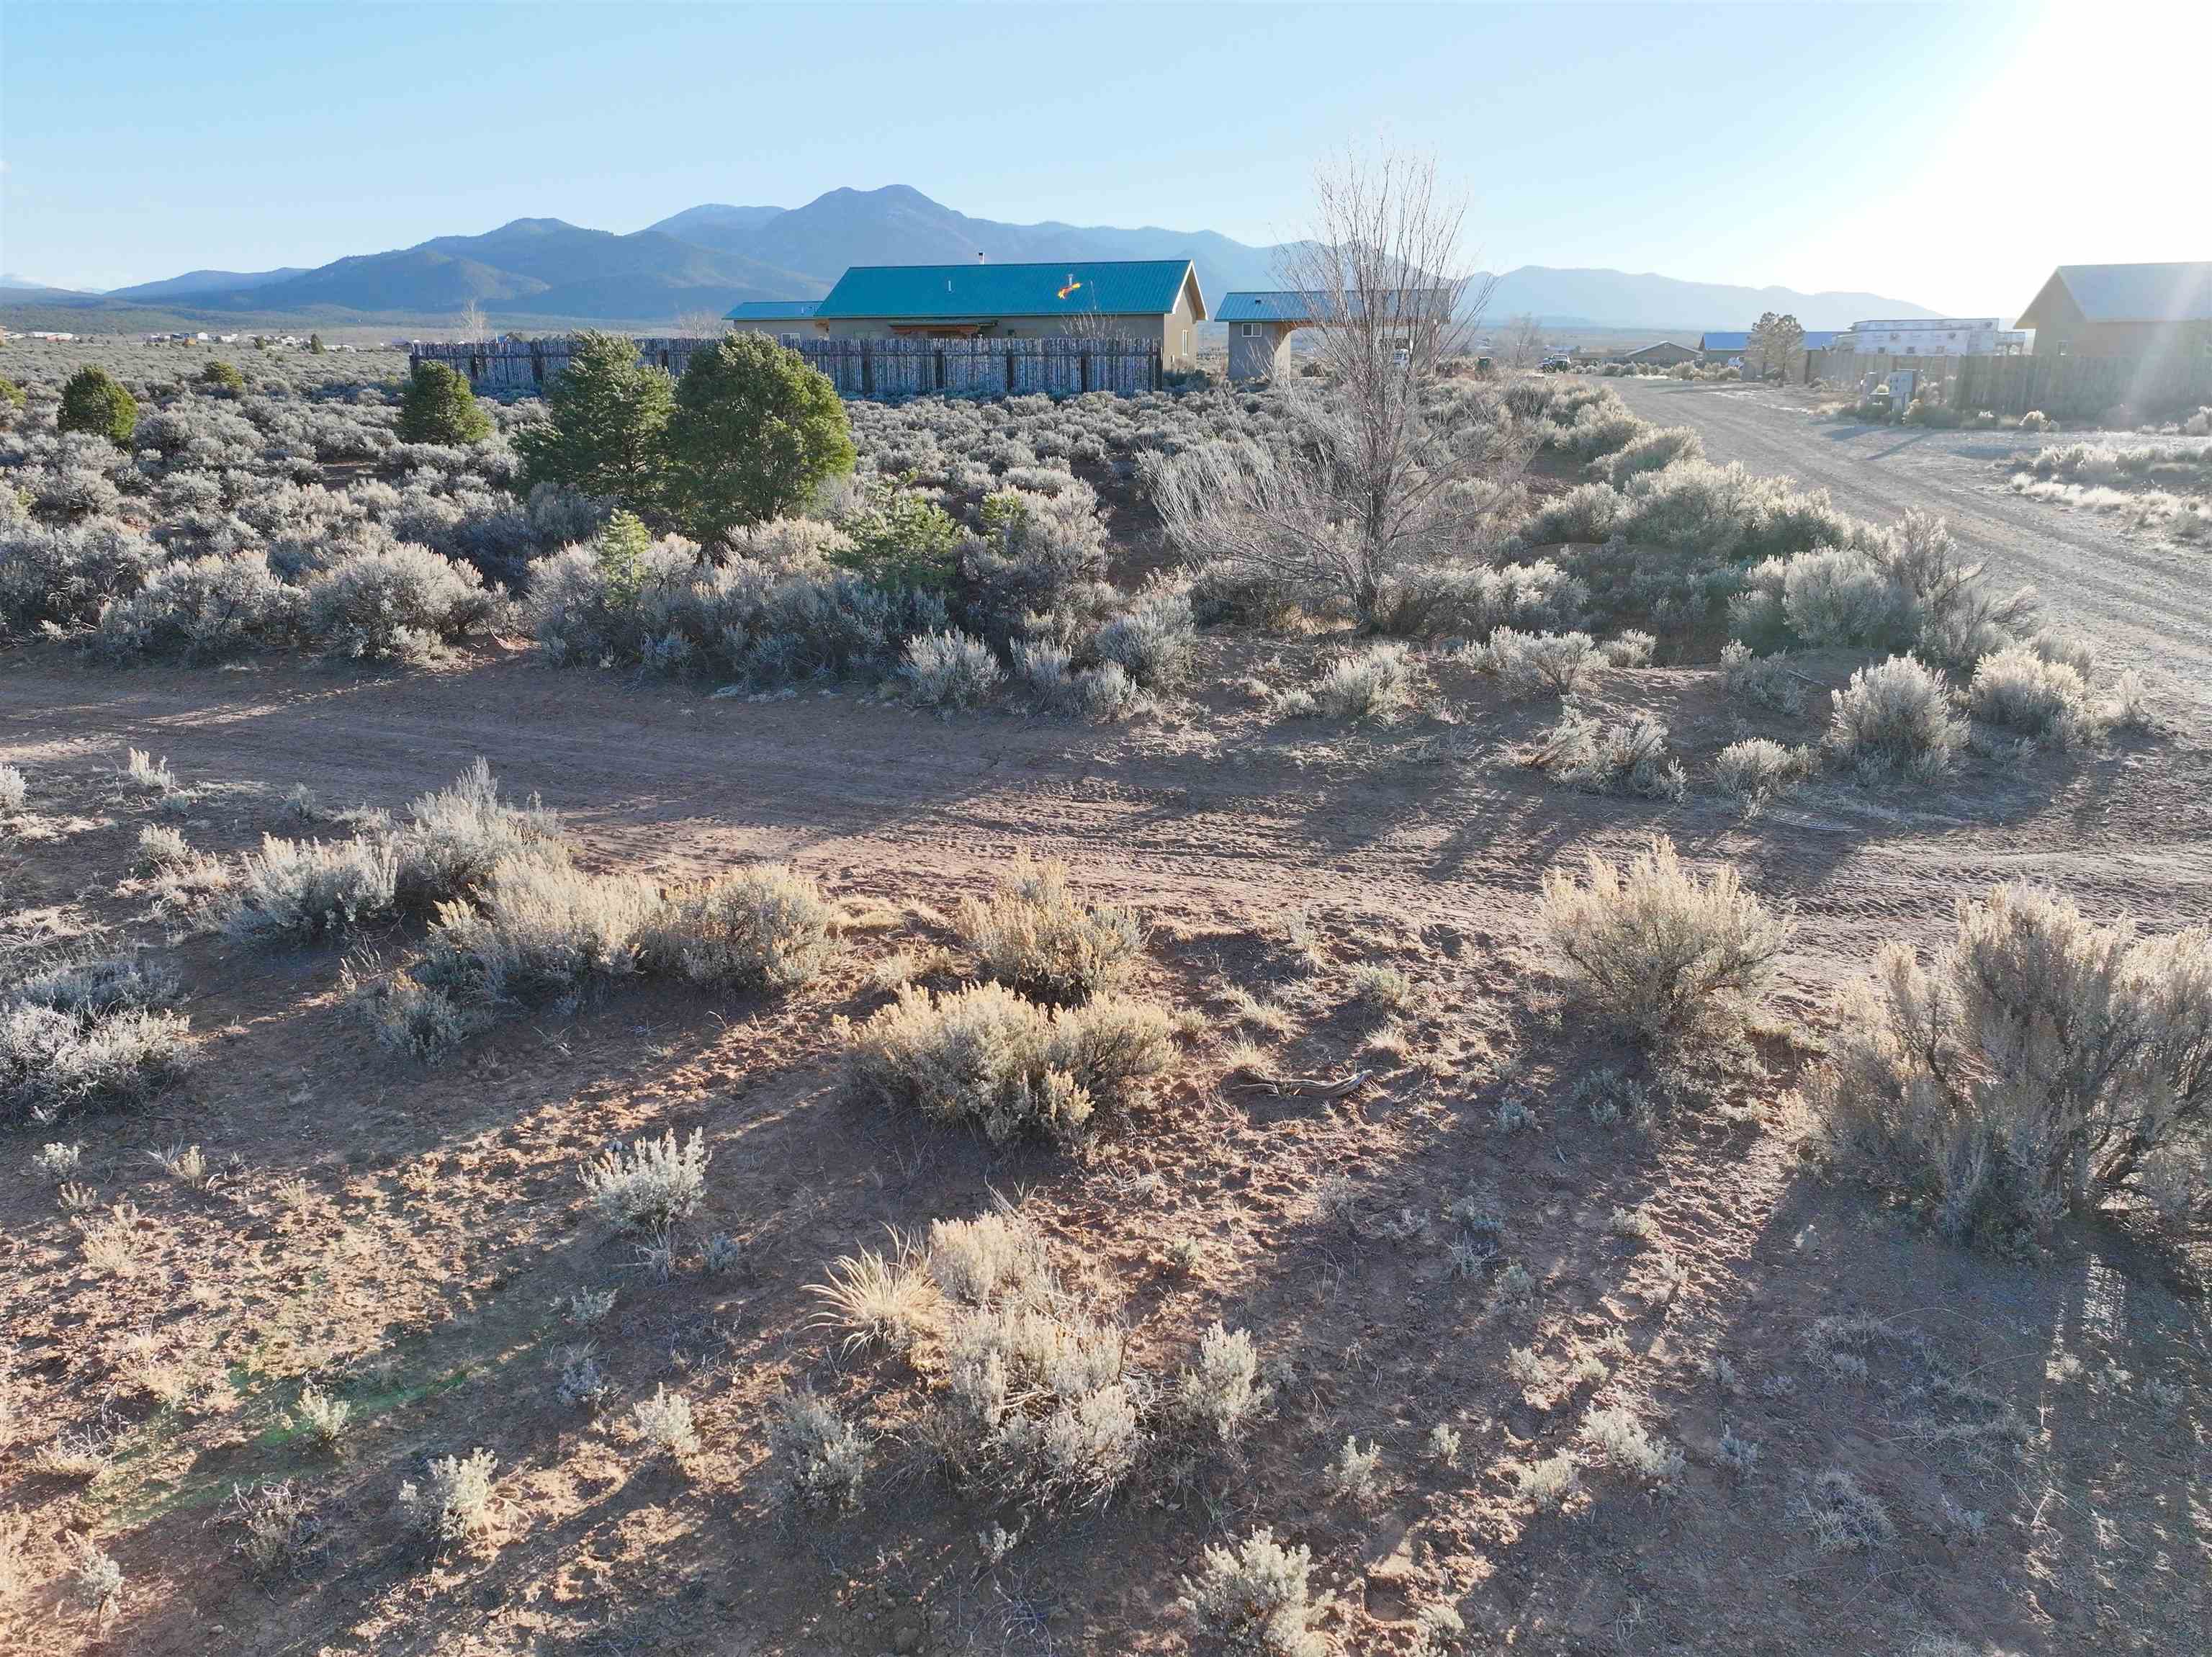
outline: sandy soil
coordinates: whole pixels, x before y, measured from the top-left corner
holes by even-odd
[[[1263,1522],[1312,1547],[1340,1651],[1412,1652],[1422,1606],[1455,1606],[1477,1650],[1900,1653],[1929,1634],[2031,1653],[2191,1649],[2212,1611],[2206,1315],[2189,1262],[2089,1227],[2018,1263],[1964,1252],[1797,1160],[1796,1038],[1883,938],[1936,939],[1956,892],[2025,873],[2164,927],[2212,915],[2212,780],[2193,724],[2020,767],[1975,760],[1941,790],[1885,795],[1824,784],[1747,824],[1709,785],[1711,755],[1746,728],[1805,740],[1824,715],[1745,720],[1703,669],[1607,673],[1595,702],[1668,717],[1694,780],[1680,807],[1571,794],[1512,765],[1510,750],[1553,714],[1440,668],[1428,713],[1381,730],[1273,722],[1228,688],[1124,728],[1092,731],[996,712],[941,721],[847,691],[756,702],[544,668],[519,651],[387,680],[310,668],[110,673],[39,648],[0,663],[0,758],[30,775],[34,799],[0,844],[10,951],[52,936],[163,939],[129,869],[139,826],[167,820],[211,852],[301,831],[283,793],[397,807],[477,756],[563,813],[591,864],[677,878],[758,855],[790,859],[869,922],[828,979],[781,1002],[637,989],[511,1022],[433,1069],[378,1049],[338,1004],[339,948],[260,953],[196,936],[174,945],[204,1062],[155,1115],[74,1123],[100,1204],[133,1203],[134,1266],[100,1275],[43,1181],[0,1186],[15,1408],[4,1495],[30,1521],[24,1587],[0,1603],[0,1636],[19,1650],[331,1652],[1093,1653],[1185,1649],[1175,1584],[1206,1544]],[[987,1203],[1015,1194],[1133,1330],[1139,1358],[1170,1375],[1213,1319],[1250,1328],[1278,1379],[1274,1410],[1240,1456],[1196,1458],[1099,1513],[1031,1525],[1008,1562],[988,1567],[973,1535],[1017,1514],[933,1477],[915,1444],[916,1384],[889,1357],[841,1358],[804,1288],[835,1255]],[[1066,858],[1086,890],[1139,905],[1152,924],[1147,992],[1207,1015],[1160,1101],[1080,1156],[892,1119],[840,1096],[833,1021],[883,1003],[874,964],[948,939],[941,917],[1021,852]],[[1601,1126],[1572,1089],[1637,1056],[1595,1041],[1558,999],[1530,923],[1540,872],[1587,848],[1619,853],[1662,831],[1698,861],[1726,858],[1798,919],[1771,1032],[1732,1068],[1687,1075],[1646,1118]],[[617,1136],[701,1126],[716,1154],[699,1234],[736,1238],[741,1265],[656,1282],[580,1211],[574,1166]],[[760,1422],[775,1392],[806,1383],[878,1436],[865,1509],[839,1524],[788,1521],[770,1499]],[[1670,1495],[1601,1469],[1559,1514],[1518,1496],[1510,1469],[1567,1446],[1590,1405],[1626,1404],[1688,1457]],[[500,1457],[498,1543],[426,1564],[391,1522],[392,1495],[427,1455],[485,1445]],[[213,1521],[232,1482],[289,1476],[320,1493],[322,1545],[297,1579],[254,1583]],[[618,1307],[593,1337],[618,1401],[597,1420],[553,1398],[562,1354],[585,1337],[548,1307],[576,1288],[611,1287]],[[626,1410],[665,1382],[694,1398],[706,1447],[682,1471],[639,1458]],[[1835,1468],[1877,1496],[1895,1531],[1865,1553],[1820,1549],[1809,1515]],[[1534,1280],[1525,1300],[1450,1266],[1463,1197],[1500,1215],[1500,1254]],[[1210,638],[1201,683],[1302,678],[1316,643]],[[96,1533],[127,1575],[108,1618],[67,1606],[62,1538]],[[1270,1045],[1280,1075],[1371,1081],[1336,1100],[1250,1087],[1224,1072],[1232,1034]],[[288,1416],[307,1378],[357,1404],[343,1453],[314,1451]],[[1322,1470],[1347,1433],[1383,1447],[1382,1488],[1365,1502],[1329,1496]],[[1398,966],[1419,989],[1381,1039],[1350,978],[1362,962]],[[37,1469],[39,1446],[88,1429],[113,1438],[113,1465],[91,1481]],[[179,1187],[144,1153],[188,1140],[235,1169],[210,1193]],[[127,747],[166,755],[192,797],[165,804],[117,782]],[[2143,596],[2083,612],[2121,651],[2155,606]],[[193,1379],[179,1403],[147,1385],[149,1355]],[[1736,406],[1698,399],[1721,459]],[[1455,1466],[1424,1451],[1437,1423],[1463,1435]],[[1762,1447],[1747,1472],[1722,1456],[1723,1431]],[[1613,1229],[1616,1207],[1650,1213],[1648,1240]],[[1857,657],[1806,661],[1831,685]],[[8,1133],[11,1167],[47,1134]],[[1279,1009],[1255,1024],[1231,988]],[[1847,1340],[1820,1319],[1873,1319]]]

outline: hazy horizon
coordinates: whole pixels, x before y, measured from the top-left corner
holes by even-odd
[[[1003,221],[1209,230],[1260,245],[1302,233],[1313,168],[1353,139],[1426,149],[1468,200],[1468,264],[1608,269],[1703,282],[1875,293],[1957,314],[2014,314],[2057,264],[2204,257],[2170,204],[2172,172],[2063,138],[2083,131],[2151,154],[2191,141],[2188,76],[2212,30],[2199,15],[2102,7],[2093,33],[2070,7],[1114,7],[1130,29],[1102,39],[1098,10],[1038,6],[70,6],[17,1],[0,15],[0,268],[56,287],[110,289],[202,269],[304,267],[538,216],[625,233],[702,202],[799,206],[830,189],[904,183],[967,215]],[[1002,28],[1046,62],[1097,64],[1049,79],[996,75],[997,100],[927,94],[963,82]],[[98,62],[105,98],[88,99],[67,65]],[[1327,49],[1352,27],[1376,44],[1362,54]],[[2065,201],[2067,230],[2033,208],[2038,198]],[[2156,53],[2113,17],[2159,31]]]

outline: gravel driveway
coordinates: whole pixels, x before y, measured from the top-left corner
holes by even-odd
[[[1817,419],[1799,399],[1761,388],[1623,378],[1611,382],[1634,413],[1663,425],[1687,425],[1700,433],[1709,459],[1827,489],[1838,509],[1875,521],[1893,522],[1913,507],[1938,511],[1999,584],[2033,583],[2044,597],[2049,622],[2093,640],[2104,667],[2140,671],[2160,712],[2203,728],[2212,718],[2212,556],[2014,496],[1994,462],[2008,454],[2081,437],[1874,427]]]

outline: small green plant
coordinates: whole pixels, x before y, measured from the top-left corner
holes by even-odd
[[[448,363],[426,359],[415,362],[403,394],[396,432],[404,442],[464,447],[483,442],[492,432],[489,418],[478,405],[466,378]]]
[[[892,486],[872,495],[866,506],[838,520],[852,543],[830,553],[830,562],[854,571],[873,585],[889,588],[944,591],[952,587],[959,575],[960,529],[954,519],[927,496],[905,487]],[[988,527],[990,502],[986,502],[985,517]]]
[[[140,417],[137,402],[126,389],[100,367],[88,363],[65,381],[57,417],[57,429],[62,433],[80,432],[102,437],[127,450]]]

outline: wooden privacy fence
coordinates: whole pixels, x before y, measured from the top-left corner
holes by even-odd
[[[1161,353],[1157,344],[1123,338],[836,338],[792,336],[781,340],[828,377],[842,395],[856,399],[939,393],[996,396],[1032,393],[1066,397],[1095,390],[1129,395],[1161,387]],[[464,373],[476,389],[491,392],[541,390],[568,367],[571,340],[557,337],[523,341],[419,344],[410,347],[410,361],[441,361]],[[641,358],[680,376],[694,351],[715,343],[704,338],[639,338]]]
[[[2212,355],[2178,353],[2158,358],[2039,356],[1896,356],[1832,352],[1814,353],[1811,373],[1848,389],[1871,377],[1909,369],[1919,374],[1923,388],[1934,387],[1947,406],[1963,411],[1986,410],[2014,417],[2036,410],[2057,417],[2094,419],[2123,405],[2143,419],[2212,404]]]

